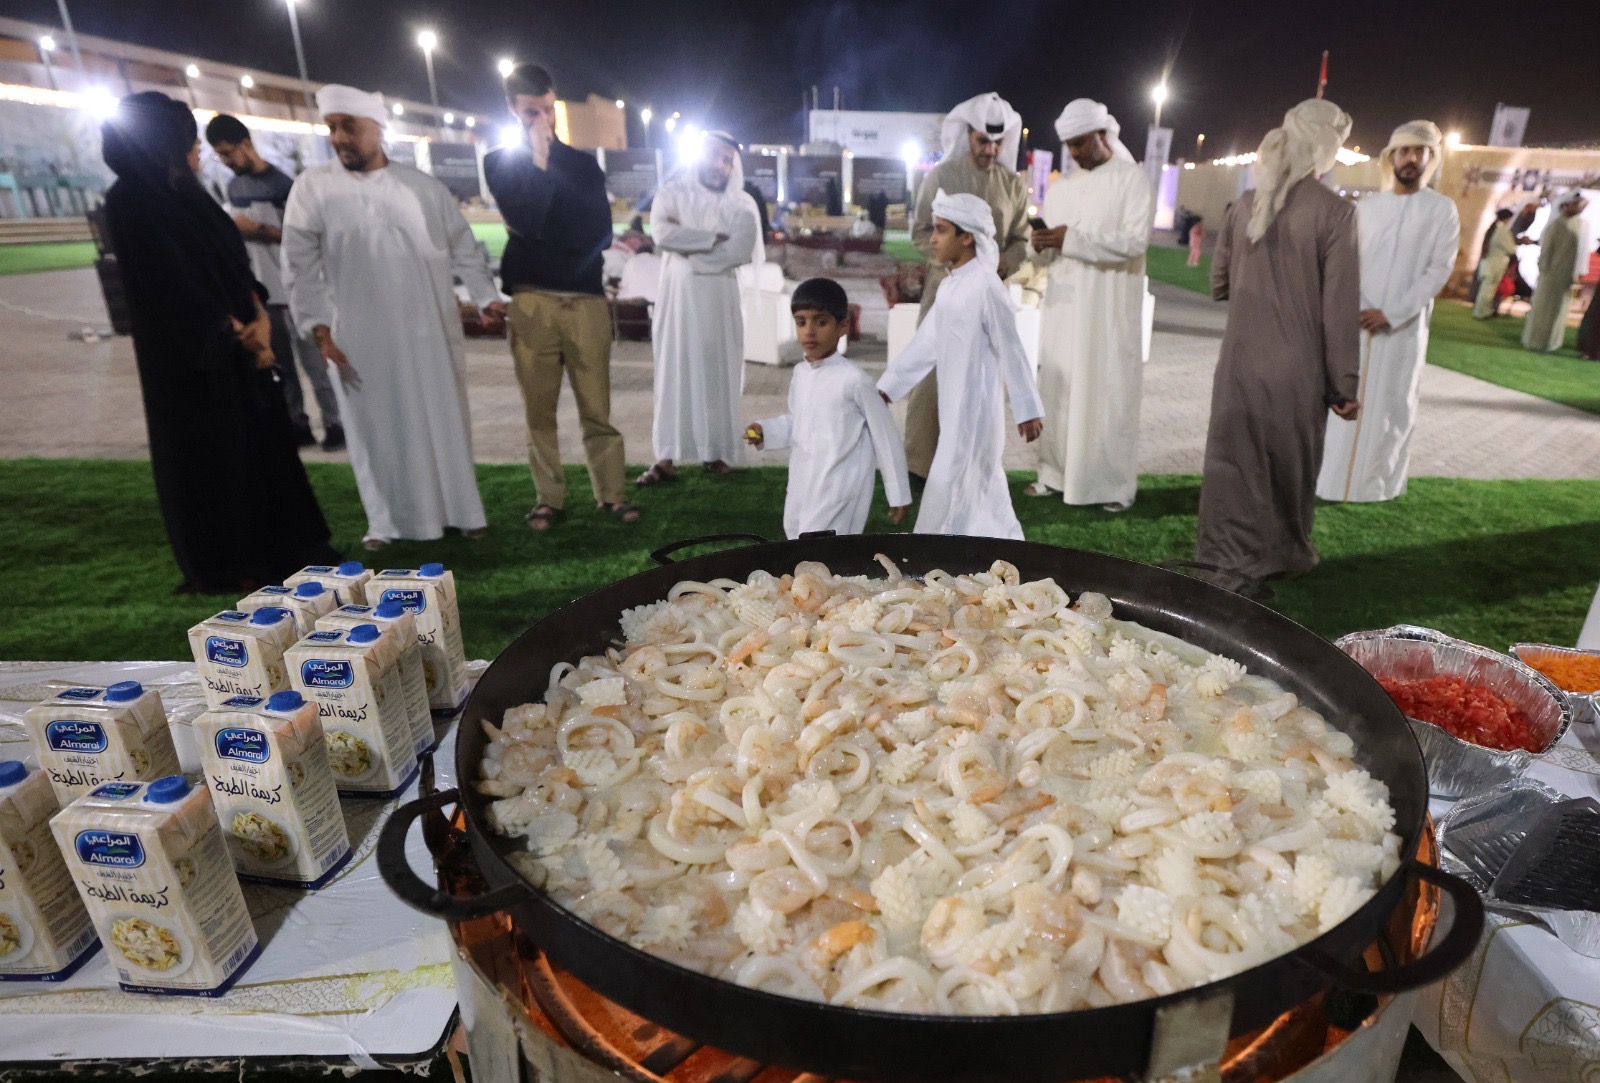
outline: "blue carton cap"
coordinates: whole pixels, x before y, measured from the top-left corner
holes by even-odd
[[[364,565],[358,561],[347,561],[338,565],[336,570],[339,575],[349,577],[358,576],[366,570]]]
[[[278,623],[283,620],[291,618],[291,613],[286,608],[274,607],[263,607],[255,611],[250,618],[250,623],[259,626],[270,626]]]
[[[0,787],[12,786],[24,780],[28,774],[28,768],[24,762],[17,760],[0,761]]]
[[[104,699],[109,702],[126,702],[138,699],[145,693],[141,684],[136,681],[123,681],[112,684],[107,688]]]
[[[294,591],[295,596],[301,598],[312,598],[320,596],[327,589],[322,583],[313,581],[297,585]]]
[[[147,800],[159,803],[171,803],[181,800],[191,792],[192,784],[182,775],[169,775],[154,781],[147,787]]]
[[[419,569],[419,575],[425,577],[438,577],[443,575],[446,571],[445,567],[442,563],[434,562],[422,564]]]
[[[304,703],[303,695],[297,690],[285,690],[274,693],[266,702],[267,709],[271,711],[286,712],[298,710]]]
[[[376,624],[367,623],[357,625],[350,630],[347,637],[348,642],[359,645],[371,643],[379,639],[382,633]]]
[[[379,605],[372,611],[375,616],[385,619],[394,619],[399,617],[407,611],[402,604],[395,600],[386,600]]]

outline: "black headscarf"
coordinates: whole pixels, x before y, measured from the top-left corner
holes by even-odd
[[[102,124],[102,152],[105,163],[118,177],[117,185],[123,189],[117,202],[130,204],[195,264],[204,279],[215,289],[217,305],[245,323],[253,318],[256,283],[238,228],[207,194],[186,161],[199,132],[188,105],[151,90],[127,96],[120,101],[116,113]]]

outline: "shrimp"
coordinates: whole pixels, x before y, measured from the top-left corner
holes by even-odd
[[[876,931],[864,921],[857,919],[838,923],[817,936],[807,948],[806,963],[815,970],[821,970],[830,966],[838,957],[857,945],[864,943],[870,944],[876,938]]]
[[[983,930],[987,924],[982,904],[973,893],[942,897],[933,907],[922,928],[920,939],[921,945],[930,962],[941,968],[949,968],[958,964],[960,951],[970,939]]]

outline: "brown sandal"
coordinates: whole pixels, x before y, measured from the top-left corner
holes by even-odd
[[[548,531],[557,522],[565,516],[565,511],[548,504],[540,504],[525,515],[525,520],[530,529],[539,532]]]
[[[625,501],[619,502],[601,502],[597,505],[599,510],[611,514],[624,523],[635,523],[641,518],[642,512],[637,506]]]
[[[715,476],[725,476],[732,473],[734,468],[726,462],[721,460],[717,460],[703,465],[706,473]]]
[[[634,482],[637,487],[650,487],[672,482],[677,480],[676,471],[667,471],[662,469],[659,463],[652,466],[637,477]]]

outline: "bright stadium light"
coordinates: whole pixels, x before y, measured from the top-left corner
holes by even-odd
[[[624,110],[626,107],[626,102],[622,99],[618,99],[615,101],[615,105],[618,110]]]
[[[1461,133],[1456,131],[1451,131],[1447,137],[1446,142],[1449,147],[1454,148],[1461,146],[1463,141]]]
[[[49,34],[44,34],[38,40],[39,48],[45,53],[53,52],[57,47],[54,37]]]
[[[664,127],[668,133],[672,133],[676,127],[678,118],[678,114],[674,114],[664,122]]]
[[[397,117],[403,116],[405,111],[403,104],[399,102],[394,102],[391,107],[392,114]]]
[[[438,39],[436,33],[430,29],[426,29],[418,33],[416,41],[419,47],[425,52],[431,52],[438,46]]]
[[[520,125],[513,123],[501,125],[499,132],[499,144],[505,146],[517,144],[524,139],[524,132]]]
[[[639,111],[641,119],[644,125],[648,127],[651,122],[653,115],[652,111],[649,107],[645,107]]]
[[[110,117],[116,113],[118,105],[118,98],[104,87],[92,87],[83,96],[83,107],[94,116],[102,120]]]
[[[241,86],[247,90],[254,87],[254,81],[252,76],[248,74],[244,74],[239,81]]]
[[[448,111],[443,114],[443,122],[447,125],[451,125],[455,122],[455,117],[453,113]]]
[[[468,115],[464,121],[465,126],[469,129],[475,128],[476,120],[474,116]]]
[[[191,63],[185,67],[185,74],[187,78],[194,79],[200,77],[200,70],[197,64]]]
[[[502,79],[508,79],[515,68],[515,62],[508,58],[502,58],[497,65],[497,69],[499,74]]]
[[[918,141],[909,139],[901,146],[901,158],[909,164],[914,164],[921,160],[922,154],[922,149]]]

